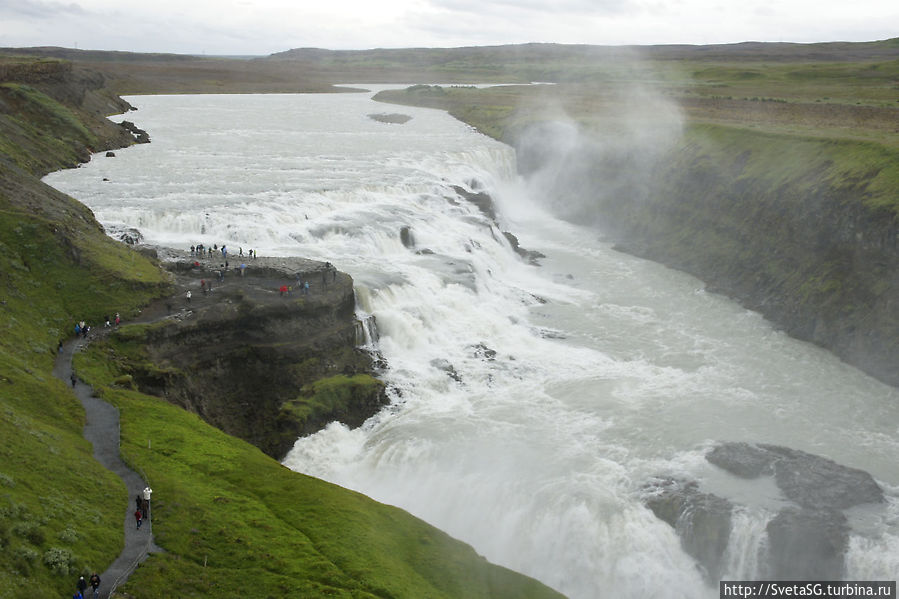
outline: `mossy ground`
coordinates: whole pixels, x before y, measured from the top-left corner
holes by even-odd
[[[384,390],[384,384],[368,374],[358,374],[353,376],[339,375],[319,380],[304,388],[299,396],[283,406],[283,417],[288,417],[300,423],[317,420],[336,413],[346,413],[355,399],[361,397],[375,397]]]

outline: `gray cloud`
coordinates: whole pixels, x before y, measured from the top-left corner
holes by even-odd
[[[525,14],[532,16],[539,14],[543,14],[555,16],[562,15],[574,16],[619,14],[637,12],[641,10],[641,5],[633,0],[554,0],[550,2],[543,0],[431,0],[428,4],[437,9],[442,9],[453,12],[466,13],[482,16],[486,14],[498,17],[515,18],[516,15]]]
[[[0,5],[0,14],[14,18],[45,19],[55,19],[62,15],[85,15],[89,13],[78,4],[72,1],[67,3],[41,0],[4,0]]]

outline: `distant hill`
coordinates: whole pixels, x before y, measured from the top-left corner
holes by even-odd
[[[446,64],[456,61],[498,61],[526,63],[549,60],[582,61],[601,61],[623,56],[635,56],[655,60],[737,60],[804,61],[809,60],[833,62],[878,60],[899,57],[899,37],[887,40],[868,42],[831,42],[806,44],[796,43],[746,42],[730,44],[704,45],[690,45],[614,46],[537,43],[514,45],[459,47],[455,48],[413,48],[357,50],[327,50],[316,48],[299,48],[273,54],[262,60],[298,60],[350,64],[362,61],[391,61],[402,64],[416,63],[424,65]]]

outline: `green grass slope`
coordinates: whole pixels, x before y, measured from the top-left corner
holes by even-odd
[[[76,320],[98,325],[102,317],[119,311],[127,323],[149,299],[169,293],[168,276],[152,262],[106,236],[88,208],[38,181],[40,174],[80,161],[85,154],[121,142],[97,108],[111,105],[88,75],[73,78],[63,63],[13,60],[11,66],[0,58],[0,565],[0,597],[12,599],[69,596],[77,576],[104,570],[120,552],[123,543],[122,514],[130,500],[121,481],[94,461],[90,445],[83,439],[84,412],[71,390],[51,375],[59,341],[72,335]],[[106,385],[121,374],[101,347],[79,359],[77,368],[121,409],[123,454],[132,465],[146,472],[154,488],[154,532],[167,553],[155,556],[136,571],[125,589],[134,597],[169,596],[174,583],[182,597],[491,597],[559,597],[557,593],[528,578],[486,562],[470,548],[400,510],[288,470],[253,447],[228,436],[167,402]],[[321,388],[316,395],[334,394],[331,388]],[[11,72],[25,81],[10,81]]]
[[[528,578],[488,563],[468,546],[402,511],[314,478],[292,472],[244,441],[226,435],[196,417],[166,402],[116,385],[127,380],[119,366],[124,350],[114,338],[108,343],[97,343],[78,357],[76,367],[105,398],[121,409],[123,455],[131,465],[145,472],[153,487],[153,534],[168,553],[152,556],[132,576],[123,590],[137,597],[164,596],[176,580],[179,596],[186,597],[391,597],[475,598],[484,597],[559,597],[555,592]]]
[[[88,129],[73,112],[34,87],[6,82],[0,85],[0,336],[0,574],[0,597],[50,597],[69,592],[77,575],[106,568],[122,547],[121,514],[126,491],[120,480],[99,466],[92,458],[92,447],[81,437],[85,414],[72,393],[51,375],[58,341],[70,335],[77,319],[97,324],[102,316],[118,311],[126,316],[167,287],[166,279],[156,266],[106,237],[87,208],[39,182],[36,177],[54,165],[73,164],[84,147],[99,143],[98,135]]]

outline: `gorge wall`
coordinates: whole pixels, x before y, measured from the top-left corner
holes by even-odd
[[[568,216],[593,222],[622,250],[690,273],[706,282],[710,290],[727,295],[758,312],[791,335],[827,348],[845,361],[894,386],[899,386],[899,179],[899,152],[877,144],[772,134],[721,126],[691,125],[674,148],[649,162],[623,152],[586,157],[587,165],[570,176],[581,181],[562,192],[579,197]],[[526,148],[521,165],[531,174],[542,168],[541,156]]]

